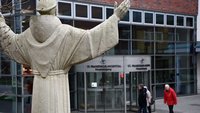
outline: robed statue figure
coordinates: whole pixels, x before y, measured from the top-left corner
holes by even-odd
[[[69,25],[63,24],[56,15],[56,7],[57,3],[56,0],[38,0],[37,10],[40,15],[36,15],[31,17],[30,22],[30,27],[26,30],[19,34],[15,34],[5,22],[4,18],[1,14],[0,21],[0,46],[4,53],[12,59],[22,64],[29,65],[33,69],[34,79],[33,87],[32,104],[32,113],[70,113],[70,98],[69,93],[68,72],[73,65],[82,62],[90,60],[100,55],[114,46],[118,43],[118,24],[119,20],[123,18],[130,6],[130,0],[125,0],[118,6],[116,5],[112,16],[97,26],[89,30],[85,30],[73,27]]]

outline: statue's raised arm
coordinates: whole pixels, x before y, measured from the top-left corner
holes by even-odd
[[[118,7],[117,4],[119,3],[115,2],[114,7],[115,7],[114,10],[114,14],[121,19],[122,19],[127,12],[130,6],[130,0],[124,0]]]
[[[130,1],[128,0],[124,0],[118,7],[116,1],[114,6],[115,6],[113,15],[103,22],[97,26],[91,29],[86,31],[75,28],[71,28],[72,35],[74,35],[71,37],[78,37],[74,39],[82,38],[83,39],[79,39],[84,43],[78,43],[80,44],[75,46],[76,48],[73,54],[71,54],[71,64],[78,63],[84,61],[89,60],[92,58],[94,58],[102,54],[113,47],[117,44],[119,40],[118,31],[118,23],[120,19],[122,19],[127,12],[130,6]],[[84,53],[82,52],[80,51],[84,51]]]
[[[0,50],[12,59],[16,60],[18,62],[23,64],[27,64],[27,62],[23,56],[22,57],[23,51],[20,50],[20,46],[19,41],[20,43],[19,37],[20,37],[19,35],[14,33],[8,25],[7,25],[5,20],[1,12],[0,13]]]
[[[8,40],[13,36],[15,35],[12,31],[9,26],[6,25],[4,16],[3,16],[1,12],[0,13],[0,49],[2,52],[5,48],[6,49],[7,46],[10,45]]]
[[[21,63],[30,65],[33,71],[34,77],[33,91],[32,98],[32,113],[71,113],[70,106],[69,86],[68,81],[68,72],[72,66],[72,65],[86,61],[96,57],[102,54],[113,47],[117,44],[119,40],[118,31],[118,23],[123,17],[129,9],[130,5],[130,0],[124,0],[118,7],[116,2],[113,15],[103,22],[95,27],[89,30],[80,29],[66,24],[62,24],[60,20],[56,15],[56,10],[57,0],[39,0],[37,6],[37,11],[41,14],[39,15],[31,16],[29,24],[31,26],[26,30],[19,34],[15,34],[5,22],[3,16],[0,17],[0,44],[4,52],[10,57]]]

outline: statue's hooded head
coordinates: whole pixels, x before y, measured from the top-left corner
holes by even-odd
[[[37,11],[41,14],[45,14],[48,15],[48,14],[53,15],[55,15],[56,9],[55,11],[57,3],[56,0],[38,0],[37,9],[36,7]]]

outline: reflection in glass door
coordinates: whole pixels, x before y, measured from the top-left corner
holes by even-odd
[[[124,98],[123,93],[124,95],[123,84],[123,78],[121,78],[119,73],[117,72],[100,72],[96,73],[86,73],[87,83],[87,95],[88,111],[104,111],[104,113],[107,111],[111,111],[115,110],[119,111],[124,109]]]
[[[138,110],[137,109],[138,103],[137,99],[138,101],[137,97],[138,99],[138,92],[137,85],[139,84],[143,84],[147,86],[148,88],[150,85],[150,73],[149,71],[146,71],[142,72],[130,72],[130,73],[126,75],[126,84],[127,100],[127,110],[134,111]]]
[[[87,110],[90,111],[104,111],[104,113],[108,111],[119,111],[123,112],[124,108],[124,87],[123,76],[120,76],[120,73],[116,72],[96,72],[94,73],[86,73],[87,83],[87,90],[86,88],[87,94]]]

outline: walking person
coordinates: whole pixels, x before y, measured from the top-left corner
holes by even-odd
[[[147,98],[146,90],[147,89],[145,89],[143,84],[139,84],[138,87],[139,93],[138,100],[139,106],[138,113],[142,113],[143,110],[143,113],[147,113],[147,103],[146,96]]]
[[[147,98],[146,96],[147,106],[148,113],[151,113],[151,103],[152,97],[151,93],[148,89],[147,86],[144,86],[144,87],[146,90]]]
[[[178,104],[177,103],[177,97],[175,92],[174,89],[173,89],[167,84],[165,85],[164,96],[164,103],[168,105],[169,109],[169,113],[174,113],[173,109],[174,105]]]

